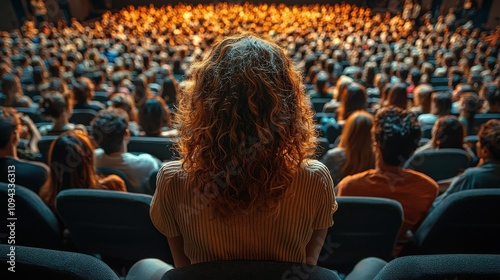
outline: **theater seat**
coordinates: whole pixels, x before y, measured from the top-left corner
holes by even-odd
[[[451,280],[455,279],[466,280],[495,280],[500,279],[500,255],[478,254],[446,254],[442,255],[426,255],[399,257],[391,261],[375,276],[374,280],[434,280]]]
[[[107,265],[98,259],[92,256],[68,251],[39,248],[16,245],[14,250],[11,250],[10,245],[4,244],[0,244],[0,279],[53,279],[76,280],[96,280],[100,279],[113,280],[120,280],[119,276]],[[11,265],[10,260],[13,251],[15,255],[15,273],[8,270]]]
[[[343,274],[348,274],[359,261],[368,257],[376,257],[388,261],[392,259],[392,254],[403,220],[403,210],[401,204],[395,200],[383,198],[367,197],[353,197],[346,196],[337,198],[338,208],[337,212],[333,216],[334,224],[329,230],[322,250],[319,256],[318,265],[324,267],[335,270]]]
[[[451,194],[447,197],[432,210],[415,232],[410,242],[408,242],[400,255],[452,254],[450,253],[463,254],[500,254],[500,188],[498,189],[480,189],[466,190]]]
[[[52,211],[35,192],[21,185],[15,185],[15,194],[12,198],[14,199],[12,216],[8,215],[8,205],[9,193],[12,194],[6,183],[0,182],[0,199],[4,208],[0,212],[0,243],[7,244],[10,236],[10,228],[6,226],[14,221],[14,229],[13,227],[15,245],[19,245],[55,249],[62,249],[66,247],[58,219]],[[8,220],[11,219],[15,218],[15,220]]]
[[[86,189],[67,189],[60,192],[56,198],[56,208],[78,251],[100,257],[113,268],[120,267],[126,268],[141,259],[148,258],[157,258],[169,263],[174,263],[172,258],[166,237],[159,232],[153,225],[149,216],[149,207],[152,199],[151,195],[106,190]]]
[[[260,261],[215,261],[211,262],[199,263],[184,267],[168,270],[160,280],[210,280],[214,279],[221,280],[231,280],[235,279],[242,280],[257,280],[296,279],[319,280],[340,280],[339,276],[333,271],[322,267],[303,264],[304,263],[282,262]]]

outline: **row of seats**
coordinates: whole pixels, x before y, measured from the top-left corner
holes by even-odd
[[[12,279],[13,274],[20,279],[57,279],[90,280],[102,279],[113,280],[130,280],[141,279],[132,272],[121,278],[105,263],[94,257],[79,253],[22,246],[16,246],[15,251],[16,257],[15,266],[16,272],[9,272],[11,249],[9,245],[0,244],[0,266],[2,279]],[[410,256],[397,258],[391,261],[376,274],[374,280],[423,280],[427,279],[440,280],[456,279],[467,280],[493,280],[500,279],[500,255],[482,254],[440,254],[434,255]],[[169,270],[162,276],[161,280],[193,280],[204,279],[231,280],[235,279],[244,280],[252,280],[257,279],[266,280],[289,279],[330,280],[340,280],[339,275],[332,271],[321,267],[288,262],[248,261],[213,261]]]
[[[51,211],[35,193],[21,186],[16,186],[16,245],[68,250],[67,244],[74,245],[73,250],[91,255],[98,256],[114,267],[128,267],[134,262],[147,257],[158,258],[173,264],[166,238],[158,232],[151,222],[149,216],[149,205],[153,196],[145,194],[113,192],[104,190],[80,189],[62,190],[57,198],[56,207],[70,238],[65,239],[60,230],[61,224]],[[500,189],[480,189],[460,192],[451,195],[434,209],[414,234],[412,241],[403,249],[403,255],[460,253],[479,253],[500,254]],[[334,214],[334,226],[330,228],[318,261],[319,266],[332,269],[342,273],[349,273],[357,262],[366,257],[376,257],[389,261],[403,220],[403,210],[399,203],[390,199],[367,197],[338,197],[339,210]],[[0,228],[0,243],[7,243],[9,232],[5,223]],[[8,195],[7,184],[0,183],[0,199],[7,201]],[[7,223],[7,212],[0,212],[0,222]]]

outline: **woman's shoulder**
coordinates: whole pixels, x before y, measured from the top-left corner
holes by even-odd
[[[302,175],[310,176],[314,177],[318,176],[319,177],[330,177],[330,173],[328,168],[327,168],[325,164],[324,164],[318,160],[312,159],[308,159],[310,160],[307,160],[302,164],[301,169],[299,172],[299,176]]]

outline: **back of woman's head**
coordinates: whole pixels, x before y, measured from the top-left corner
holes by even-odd
[[[390,88],[387,100],[389,106],[395,106],[400,108],[404,110],[407,108],[408,101],[407,90],[407,85],[404,83],[396,83]]]
[[[135,78],[132,81],[133,87],[134,85],[134,89],[132,92],[133,97],[136,104],[136,105],[140,106],[150,95],[146,76],[142,75],[140,75]]]
[[[52,185],[53,195],[55,199],[56,194],[64,189],[77,188],[89,188],[95,185],[97,181],[94,165],[94,147],[88,136],[84,132],[77,130],[71,130],[60,135],[57,139],[53,141],[50,147],[48,157],[48,162],[50,170],[50,174],[49,181]]]
[[[466,130],[464,126],[455,116],[450,115],[440,117],[436,122],[433,127],[432,134],[432,143],[434,147],[441,148],[450,148],[463,149],[464,138],[466,135]]]
[[[162,133],[162,128],[166,126],[171,126],[170,119],[170,113],[168,108],[163,99],[157,97],[153,97],[145,100],[139,108],[139,124],[141,128],[144,132],[146,136],[158,136]]]
[[[177,82],[173,78],[166,76],[163,80],[161,93],[161,97],[164,99],[167,104],[173,104],[177,102],[178,95],[178,91]]]
[[[342,101],[341,105],[339,109],[339,120],[346,120],[354,111],[361,110],[366,110],[367,104],[367,95],[365,87],[357,83],[353,82],[344,89],[342,93]]]
[[[88,78],[84,76],[78,78],[73,82],[72,89],[74,95],[75,101],[78,103],[84,103],[88,102],[93,98],[94,94],[94,86],[92,82],[89,78]]]
[[[22,94],[19,91],[19,80],[17,76],[11,73],[7,73],[2,75],[1,90],[3,93],[7,95],[7,97],[11,96],[11,95],[15,97],[21,97],[18,95]]]
[[[329,76],[328,76],[327,72],[323,71],[321,71],[317,73],[314,79],[314,82],[316,90],[319,93],[325,93],[327,88],[327,84]]]
[[[115,93],[109,97],[109,107],[111,108],[122,109],[126,112],[127,112],[129,119],[129,121],[134,122],[138,120],[137,110],[134,99],[130,95],[123,93]]]
[[[192,64],[191,80],[190,85],[181,96],[179,108],[175,119],[179,121],[179,130],[181,138],[179,142],[179,151],[184,160],[183,167],[189,174],[188,178],[203,193],[217,193],[209,199],[217,216],[224,216],[243,212],[249,209],[274,209],[292,181],[293,176],[304,160],[314,155],[316,144],[315,132],[312,120],[312,112],[305,94],[301,74],[297,71],[292,62],[278,45],[252,35],[239,35],[226,38],[214,44],[208,55],[200,61]]]
[[[373,124],[373,116],[368,112],[360,110],[352,113],[348,118],[342,130],[341,139],[338,146],[345,151],[347,160],[343,167],[343,176],[351,175],[357,173],[367,170],[375,167],[375,155],[373,151],[373,144],[371,132]]]
[[[452,103],[451,95],[449,93],[441,92],[436,92],[432,94],[432,96],[431,113],[435,115],[441,116],[450,114],[451,113]]]
[[[342,101],[342,93],[346,87],[350,84],[354,82],[354,80],[350,77],[346,75],[341,75],[337,81],[335,88],[335,94],[334,92],[337,101]]]
[[[39,102],[39,109],[42,115],[53,119],[57,119],[66,111],[71,110],[72,106],[72,99],[71,94],[67,93],[54,92],[50,92],[43,95]]]

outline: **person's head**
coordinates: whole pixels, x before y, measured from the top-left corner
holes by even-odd
[[[491,159],[496,161],[500,160],[500,120],[496,119],[490,119],[480,127],[478,134],[478,140],[476,148],[478,157],[482,159]]]
[[[431,107],[431,96],[433,91],[433,87],[429,84],[421,84],[417,86],[416,86],[414,90],[414,103],[415,105],[420,107],[420,113],[424,114],[426,113],[430,113]]]
[[[326,71],[319,71],[315,76],[313,81],[315,86],[315,90],[320,93],[323,93],[327,91],[327,85],[329,77]]]
[[[128,128],[128,117],[125,111],[118,109],[110,108],[112,109],[107,109],[101,110],[91,123],[92,130],[91,134],[94,142],[99,148],[103,149],[104,153],[109,155],[113,153],[120,152],[129,139],[130,134]]]
[[[139,124],[142,130],[146,136],[160,136],[163,127],[171,127],[170,112],[165,102],[161,98],[157,97],[152,97],[147,99],[143,102],[139,108]]]
[[[21,127],[21,122],[17,111],[12,107],[4,107],[0,106],[0,150],[12,148],[12,146],[17,146],[20,137],[19,134]]]
[[[71,117],[73,105],[73,99],[72,94],[68,92],[64,93],[56,92],[48,92],[42,96],[39,102],[39,109],[42,115],[52,120],[57,120],[63,118],[69,120],[70,116]]]
[[[183,160],[183,167],[194,186],[206,193],[218,195],[209,197],[215,214],[222,217],[252,209],[274,209],[302,162],[315,154],[317,141],[312,117],[313,113],[304,91],[301,74],[279,46],[272,42],[252,35],[238,35],[228,37],[215,43],[207,56],[200,61],[191,64],[190,85],[181,96],[179,108],[175,118],[179,123],[179,152]]]
[[[355,82],[354,82],[345,87],[342,93],[342,102],[339,109],[338,116],[338,120],[346,120],[354,111],[361,110],[366,110],[367,106],[367,95],[365,87]]]
[[[439,117],[432,129],[432,138],[431,140],[433,147],[440,148],[448,148],[463,149],[464,139],[466,135],[466,130],[464,126],[458,119],[458,118],[452,115]]]
[[[421,130],[417,120],[414,114],[396,107],[383,107],[377,111],[372,132],[376,145],[377,163],[392,166],[401,166],[411,156],[418,146],[418,143],[421,137]]]
[[[178,87],[177,82],[174,78],[166,76],[163,80],[161,92],[160,96],[164,99],[167,104],[175,104],[177,101],[179,93],[178,92]]]
[[[50,171],[49,177],[46,184],[49,184],[50,188],[41,188],[48,192],[43,196],[48,198],[48,205],[52,207],[54,206],[56,196],[61,190],[76,188],[89,188],[96,185],[97,179],[94,164],[94,147],[87,134],[79,130],[71,130],[60,135],[51,143],[48,154],[48,163]]]
[[[346,75],[341,75],[337,81],[335,88],[334,97],[338,101],[342,101],[342,93],[347,86],[354,82],[354,80],[350,77]]]
[[[468,92],[460,95],[460,98],[458,102],[459,106],[459,112],[462,116],[466,117],[471,118],[477,113],[482,104],[481,103],[477,94],[473,92]]]
[[[132,92],[132,95],[136,104],[139,106],[148,98],[152,95],[150,92],[148,85],[147,79],[145,75],[140,75],[138,76],[132,80],[132,82],[134,89]]]
[[[451,113],[452,103],[451,96],[449,93],[443,92],[433,92],[431,98],[431,114],[440,116],[447,115]]]
[[[396,83],[390,88],[389,93],[387,97],[387,105],[390,106],[395,106],[400,108],[404,110],[407,108],[408,103],[407,88],[406,90],[407,86],[405,83]]]
[[[20,81],[18,77],[14,74],[10,73],[5,73],[7,74],[2,75],[1,87],[1,91],[6,95],[6,99],[4,105],[7,106],[15,106],[16,103],[19,98],[23,95],[22,93],[22,89]]]
[[[343,176],[355,174],[375,167],[375,155],[373,151],[373,142],[371,134],[371,129],[373,125],[373,116],[368,112],[360,110],[352,113],[348,118],[342,130],[340,141],[338,146],[344,149],[347,159],[342,169]]]
[[[482,87],[479,93],[480,98],[484,100],[486,100],[488,107],[488,112],[496,112],[496,113],[500,112],[500,88],[498,84],[492,83],[487,83],[482,86]]]
[[[90,79],[84,76],[81,76],[75,80],[73,84],[72,89],[76,103],[86,103],[90,101],[94,96],[94,85]]]
[[[123,93],[115,93],[109,97],[109,100],[108,105],[110,109],[112,108],[117,109],[121,109],[126,112],[127,112],[129,120],[129,121],[133,122],[137,122],[138,120],[138,114],[134,99],[131,95]]]

